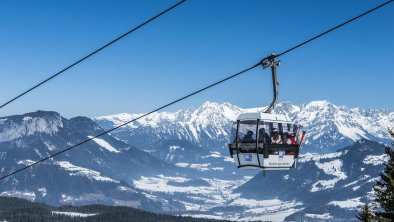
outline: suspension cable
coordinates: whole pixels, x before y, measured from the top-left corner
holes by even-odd
[[[356,20],[376,10],[393,2],[394,0],[390,0],[369,10],[340,24],[330,29],[303,42],[276,55],[276,57],[279,57],[292,51],[314,40],[335,30]]]
[[[113,44],[146,25],[156,19],[170,11],[186,1],[187,0],[182,0],[177,3],[161,12],[153,17],[152,17],[141,24],[133,28],[120,36],[104,45],[85,56],[81,58],[75,62],[49,77],[23,92],[6,102],[1,105],[0,104],[0,109],[1,109],[11,103],[30,92],[58,76],[68,70],[94,55]]]
[[[175,100],[140,116],[117,126],[101,133],[93,137],[91,137],[79,143],[62,150],[51,155],[19,169],[12,172],[6,175],[0,177],[0,181],[6,178],[18,173],[31,167],[63,153],[79,146],[111,132],[119,128],[136,121],[172,105],[195,95],[201,92],[213,87],[226,81],[236,77],[249,71],[261,65],[261,62],[260,62],[252,66],[230,76],[191,93]],[[357,19],[370,13],[394,1],[394,0],[390,0],[381,5],[380,5],[349,20],[316,36],[293,47],[281,53],[276,56],[277,57],[281,56],[302,46],[322,36],[356,20]],[[260,61],[263,61],[272,57],[268,56]]]

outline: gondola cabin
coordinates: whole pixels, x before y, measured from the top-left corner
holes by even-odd
[[[230,144],[228,146],[231,156],[234,160],[238,168],[247,169],[280,170],[283,170],[293,168],[296,166],[300,148],[302,141],[299,134],[299,128],[292,122],[288,116],[276,114],[255,112],[257,113],[245,113],[239,115],[236,122],[234,122],[232,136]]]

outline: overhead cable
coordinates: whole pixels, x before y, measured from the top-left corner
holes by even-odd
[[[86,143],[120,128],[145,117],[179,102],[195,95],[220,84],[226,81],[236,77],[249,71],[261,65],[262,61],[272,58],[272,56],[268,56],[256,64],[239,72],[225,78],[193,92],[168,103],[153,110],[140,116],[117,126],[101,133],[95,136],[89,138],[79,143],[57,152],[47,157],[21,168],[1,177],[0,176],[0,180],[2,180],[18,173],[38,164],[79,146]],[[355,17],[339,25],[332,28],[301,43],[278,54],[276,57],[278,57],[288,53],[310,42],[339,28],[354,21],[359,18],[364,16],[390,3],[394,1],[394,0],[391,0],[386,2]]]
[[[170,11],[186,1],[187,0],[182,0],[168,8],[156,15],[147,20],[141,24],[135,27],[118,37],[95,50],[71,64],[54,74],[42,81],[21,93],[6,102],[1,105],[0,104],[0,109],[15,101],[25,95],[37,88],[41,86],[51,80],[63,73],[82,62],[92,56],[96,54],[106,48],[115,43],[134,32],[151,22],[156,19]]]

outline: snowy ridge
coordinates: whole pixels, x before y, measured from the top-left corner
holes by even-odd
[[[343,106],[337,106],[327,101],[315,101],[299,106],[300,112],[289,113],[290,117],[295,121],[304,126],[308,133],[305,144],[312,144],[321,148],[325,147],[334,146],[337,144],[348,145],[361,139],[368,139],[373,140],[386,139],[390,138],[387,131],[387,128],[394,127],[394,112],[390,112],[381,110],[366,110],[359,108],[350,108]]]
[[[310,192],[315,192],[323,190],[332,189],[338,181],[347,179],[347,176],[345,172],[343,172],[343,161],[339,158],[346,154],[347,154],[348,150],[342,151],[332,153],[324,154],[311,153],[301,154],[299,158],[299,163],[302,164],[313,161],[315,166],[323,171],[327,175],[334,177],[334,178],[327,180],[319,180],[312,184]]]
[[[52,211],[52,214],[63,215],[71,217],[88,217],[97,215],[97,213],[87,213],[71,212],[56,211]]]
[[[305,214],[306,217],[314,219],[326,220],[333,219],[333,215],[332,217],[329,213],[325,213],[323,214]]]
[[[110,178],[102,176],[101,175],[99,172],[89,169],[77,166],[74,165],[69,162],[65,161],[59,161],[55,163],[66,170],[71,172],[70,175],[73,176],[85,176],[91,179],[98,181],[102,181],[115,183],[119,183],[119,181],[114,180]]]
[[[302,125],[307,132],[307,136],[305,140],[304,145],[320,149],[329,148],[339,148],[353,143],[363,138],[368,139],[386,142],[390,137],[386,129],[394,127],[394,112],[379,110],[366,110],[359,108],[350,108],[343,106],[337,106],[327,101],[313,101],[307,104],[294,105],[289,102],[279,103],[275,109],[276,113],[286,114],[297,123]],[[178,111],[173,113],[167,112],[155,113],[132,123],[113,133],[113,135],[130,143],[140,136],[145,136],[153,140],[172,139],[185,139],[196,144],[207,147],[218,146],[223,147],[228,142],[230,135],[231,124],[241,112],[253,112],[265,109],[259,108],[244,109],[228,103],[223,103],[205,102],[201,107]],[[118,115],[104,116],[95,118],[95,121],[104,128],[108,128],[113,127],[135,118],[142,114],[129,114],[123,113]],[[139,130],[132,130],[140,126]],[[148,144],[141,144],[144,146]]]
[[[91,139],[103,148],[109,151],[109,152],[120,153],[120,151],[119,151],[104,140],[100,138],[95,138],[92,136],[88,136],[89,139]]]
[[[59,131],[59,128],[63,128],[63,122],[61,116],[55,114],[48,118],[36,117],[24,116],[19,122],[15,122],[7,118],[0,119],[0,142],[6,142],[14,140],[20,138],[24,136],[30,136],[36,133],[42,133],[51,135]]]
[[[340,208],[354,209],[358,209],[364,205],[364,203],[360,201],[361,198],[359,197],[357,198],[350,199],[343,201],[333,201],[329,203],[328,204],[328,205],[332,205],[342,207]]]
[[[192,108],[193,109],[182,110],[172,113],[167,112],[155,113],[132,123],[122,128],[127,131],[140,127],[137,131],[131,132],[140,137],[143,134],[154,134],[158,136],[154,140],[167,139],[184,139],[205,146],[209,145],[212,141],[225,144],[230,135],[230,129],[232,121],[236,119],[237,115],[245,110],[232,105],[228,103],[219,104],[210,102],[206,102],[200,107],[196,109]],[[141,115],[143,114],[128,114],[124,113],[122,114],[99,117],[95,118],[95,121],[105,128],[114,127]],[[120,139],[128,141],[127,139],[118,137]]]
[[[17,197],[27,199],[31,201],[34,201],[36,198],[36,196],[34,192],[27,191],[11,190],[9,191],[2,191],[4,192],[0,193],[0,196],[15,197]]]
[[[388,161],[389,157],[388,158],[387,154],[383,154],[381,155],[369,155],[364,158],[363,163],[366,164],[370,164],[375,166],[377,165],[381,165]]]
[[[335,177],[334,179],[326,180],[320,180],[313,184],[312,187],[311,192],[315,192],[320,190],[323,189],[329,189],[334,187],[335,183],[339,181],[339,180],[343,180],[347,178],[347,175],[341,170],[343,165],[341,160],[337,159],[329,162],[319,163],[321,162],[315,162],[315,164],[318,168],[323,170],[327,175],[331,175]]]
[[[27,159],[25,160],[21,160],[17,161],[17,164],[26,165],[30,165],[36,162],[36,161],[31,160]]]

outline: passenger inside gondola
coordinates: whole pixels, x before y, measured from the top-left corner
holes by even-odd
[[[259,143],[266,143],[270,144],[271,143],[271,139],[267,132],[266,132],[265,128],[260,128],[259,131]]]
[[[273,136],[271,138],[271,143],[274,144],[283,144],[283,142],[278,130],[279,129],[273,128],[272,131]]]
[[[253,137],[253,133],[254,135],[253,131],[249,131],[251,130],[247,131],[247,134],[242,138],[242,142],[247,143],[251,143],[255,141]]]
[[[295,134],[294,132],[290,132],[289,134],[288,132],[287,139],[286,143],[291,145],[295,145],[296,143],[295,138]]]

